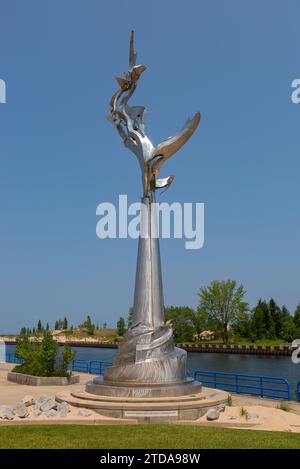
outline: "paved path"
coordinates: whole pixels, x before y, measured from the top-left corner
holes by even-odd
[[[66,386],[32,386],[16,384],[11,382],[7,381],[6,376],[7,376],[7,372],[14,368],[15,364],[6,364],[0,363],[0,405],[15,405],[19,401],[26,395],[30,395],[36,398],[40,397],[43,394],[47,394],[54,395],[59,392],[66,388]],[[80,376],[80,384],[68,385],[66,389],[70,390],[78,389],[78,386],[83,385],[87,381],[91,379],[91,374],[78,373]]]

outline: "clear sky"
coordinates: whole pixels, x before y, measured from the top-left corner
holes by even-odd
[[[148,65],[133,101],[149,108],[146,125],[149,136],[157,143],[180,129],[188,116],[199,110],[202,114],[202,122],[197,132],[184,148],[164,166],[162,177],[172,173],[176,176],[172,187],[160,197],[162,201],[205,202],[205,246],[197,251],[186,251],[183,240],[163,240],[161,244],[166,304],[197,306],[197,289],[213,280],[232,278],[243,283],[247,291],[247,301],[252,305],[261,297],[268,299],[272,296],[292,311],[300,300],[299,275],[300,194],[299,183],[300,162],[299,143],[300,106],[291,102],[291,82],[300,76],[299,48],[300,42],[300,3],[296,0],[226,0],[79,1],[75,0],[0,0],[0,76],[7,84],[7,103],[0,107],[0,333],[12,333],[24,325],[31,326],[40,318],[52,325],[57,318],[67,315],[75,325],[88,313],[97,321],[114,325],[119,315],[125,315],[132,303],[137,244],[134,240],[101,240],[96,237],[96,206],[103,201],[117,202],[118,194],[127,194],[131,203],[141,196],[140,172],[135,158],[123,146],[114,128],[104,117],[108,112],[108,101],[117,88],[114,76],[127,70],[129,32],[135,30],[138,61]]]

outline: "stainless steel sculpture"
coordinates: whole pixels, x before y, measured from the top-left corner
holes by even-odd
[[[137,87],[137,83],[141,75],[146,69],[145,65],[136,65],[136,55],[134,51],[134,35],[132,31],[130,39],[129,70],[125,74],[125,78],[115,77],[120,87],[111,99],[110,104],[111,119],[124,143],[137,157],[141,168],[143,185],[143,193],[142,202],[146,208],[141,217],[141,232],[149,235],[141,235],[139,239],[133,313],[133,325],[127,332],[119,346],[119,351],[113,361],[113,365],[106,370],[103,381],[96,378],[86,387],[89,392],[100,394],[108,392],[96,388],[98,384],[128,388],[128,386],[155,386],[156,392],[150,395],[157,395],[158,386],[167,386],[172,395],[191,392],[191,380],[186,379],[186,352],[174,346],[172,326],[164,321],[164,305],[159,243],[156,231],[156,215],[153,203],[155,199],[155,190],[169,186],[175,177],[171,176],[158,180],[158,174],[164,162],[180,149],[193,134],[200,121],[200,113],[195,114],[193,118],[188,120],[181,132],[156,146],[152,143],[145,133],[144,125],[146,110],[144,106],[129,106],[128,102]],[[142,396],[143,392],[138,393],[134,394]]]

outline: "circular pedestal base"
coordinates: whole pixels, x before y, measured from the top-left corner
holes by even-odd
[[[201,383],[195,381],[191,378],[186,378],[185,380],[173,383],[157,383],[155,384],[127,382],[116,382],[105,380],[101,377],[98,377],[86,383],[86,392],[92,394],[100,396],[121,397],[139,398],[144,397],[152,398],[180,396],[191,395],[189,394],[200,393],[202,388]]]
[[[87,392],[82,388],[71,392],[61,392],[56,395],[56,400],[60,402],[66,401],[73,406],[92,409],[99,414],[111,418],[111,424],[118,419],[119,423],[125,422],[129,420],[133,423],[166,423],[178,420],[196,420],[206,413],[208,409],[222,403],[226,403],[229,395],[227,392],[208,388],[202,388],[202,390],[200,385],[197,392],[195,387],[194,392],[186,395],[180,395],[153,397],[127,397],[123,396],[115,397],[112,395],[98,395]],[[114,390],[109,385],[104,388]]]

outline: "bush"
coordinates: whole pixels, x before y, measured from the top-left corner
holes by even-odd
[[[53,376],[62,377],[68,377],[72,374],[68,370],[68,366],[74,358],[75,354],[69,346],[65,345],[64,349],[60,357],[58,355],[58,344],[53,338],[50,332],[46,331],[44,334],[42,341],[37,340],[33,341],[29,340],[28,336],[24,335],[17,337],[16,354],[17,358],[22,359],[24,363],[16,366],[13,370],[15,372],[37,376],[49,377]]]

